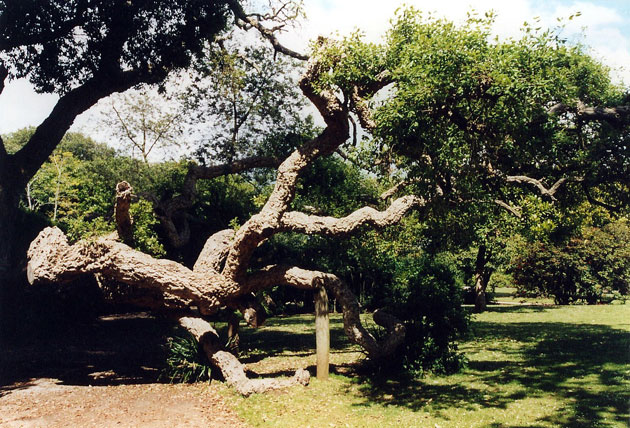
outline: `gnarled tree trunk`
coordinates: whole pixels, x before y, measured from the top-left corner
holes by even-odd
[[[154,309],[199,312],[202,316],[212,314],[222,307],[240,308],[247,322],[253,325],[261,324],[260,312],[252,302],[252,293],[272,286],[283,285],[312,290],[324,287],[341,306],[345,331],[351,341],[361,346],[371,359],[380,359],[392,354],[404,339],[405,327],[395,317],[376,311],[374,321],[385,328],[387,334],[379,340],[362,326],[357,299],[347,285],[333,274],[302,269],[294,266],[270,266],[253,273],[248,271],[254,250],[267,239],[275,234],[289,231],[310,234],[324,234],[330,236],[345,236],[367,226],[378,228],[396,223],[411,209],[426,203],[423,199],[412,196],[404,196],[394,201],[383,212],[366,206],[343,218],[323,217],[288,211],[295,194],[300,173],[317,158],[333,153],[349,136],[349,106],[334,94],[326,91],[316,91],[313,86],[320,73],[325,72],[316,59],[310,59],[300,83],[301,89],[316,107],[324,119],[326,127],[315,139],[306,142],[279,164],[275,186],[264,207],[235,232],[231,230],[217,232],[209,238],[192,270],[172,261],[155,259],[109,237],[79,242],[71,246],[58,228],[46,228],[33,242],[29,250],[28,278],[31,283],[48,281],[63,282],[83,274],[98,274],[146,291],[145,303]],[[248,381],[235,356],[217,348],[216,341],[202,321],[194,321],[203,333],[194,333],[201,341],[212,362],[220,368],[226,379],[244,394],[261,391],[272,383]],[[379,86],[374,84],[367,88],[356,88],[352,105],[361,105],[358,94],[367,95],[375,92]],[[296,375],[291,383],[304,382],[304,373]],[[223,166],[224,171],[230,172],[235,169]],[[365,116],[367,111],[361,110],[358,114]]]

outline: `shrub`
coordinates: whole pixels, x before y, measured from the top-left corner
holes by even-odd
[[[167,379],[172,383],[190,383],[202,381],[210,381],[212,373],[210,366],[206,356],[200,349],[199,343],[193,336],[186,332],[169,338],[166,345],[167,351],[166,365],[160,375],[160,379]]]
[[[630,290],[630,229],[627,221],[622,219],[600,228],[587,228],[582,231],[581,235],[572,239],[564,245],[537,243],[526,244],[521,252],[513,262],[512,270],[518,294],[551,297],[558,304],[568,304],[581,301],[591,304],[600,303],[613,298],[627,296]]]
[[[155,228],[159,223],[153,212],[153,207],[151,203],[145,200],[140,200],[130,205],[130,214],[134,221],[133,230],[133,235],[137,249],[158,258],[166,256],[166,251],[160,242],[157,234]]]
[[[443,373],[457,372],[464,364],[464,356],[458,352],[457,341],[468,331],[469,319],[468,314],[462,307],[462,275],[456,268],[453,260],[445,255],[434,256],[424,255],[405,260],[399,264],[395,280],[393,299],[390,310],[403,320],[406,327],[405,341],[394,357],[378,367],[378,370],[401,371],[418,376],[426,372]]]

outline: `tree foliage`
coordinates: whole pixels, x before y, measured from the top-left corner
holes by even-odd
[[[602,227],[585,227],[578,236],[574,237],[564,244],[537,241],[524,244],[512,263],[513,276],[518,290],[521,294],[551,297],[559,304],[567,304],[581,301],[593,304],[612,300],[616,296],[622,297],[630,294],[630,229],[626,218],[609,223]]]
[[[227,9],[225,3],[191,0],[130,2],[125,0],[105,1],[80,0],[14,1],[0,2],[0,50],[12,77],[28,77],[40,92],[66,93],[71,89],[92,79],[109,80],[119,78],[121,73],[130,70],[153,80],[163,80],[171,69],[188,66],[192,55],[201,51],[207,39],[223,29],[226,24]]]
[[[237,44],[238,39],[204,51],[204,55],[196,60],[192,72],[193,83],[183,94],[183,103],[188,113],[192,134],[198,136],[199,142],[196,154],[201,161],[231,161],[240,157],[259,155],[287,155],[295,146],[283,146],[282,141],[278,136],[309,127],[309,121],[302,118],[305,102],[296,84],[297,74],[295,60],[281,56],[275,56],[270,48],[255,42]]]

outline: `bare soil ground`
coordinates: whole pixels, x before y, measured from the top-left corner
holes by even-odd
[[[211,385],[205,384],[180,385],[158,384],[148,384],[97,386],[60,385],[58,380],[50,379],[34,379],[28,382],[21,382],[3,388],[0,400],[0,427],[42,427],[53,428],[60,427],[138,427],[167,428],[176,427],[245,427],[245,425],[227,405]]]
[[[55,327],[36,338],[31,338],[16,344],[3,344],[0,353],[0,426],[5,427],[241,427],[246,426],[230,408],[212,384],[174,385],[157,382],[163,359],[165,337],[171,333],[170,326],[144,314],[129,314],[105,317],[86,323],[73,324],[69,330]]]

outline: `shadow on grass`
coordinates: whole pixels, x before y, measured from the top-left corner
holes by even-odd
[[[296,318],[274,318],[263,327],[258,329],[246,328],[241,328],[241,343],[245,349],[244,356],[241,361],[245,363],[256,362],[268,357],[280,354],[284,356],[305,356],[314,354],[315,343],[314,317],[302,317]],[[346,352],[351,346],[343,330],[341,321],[330,319],[330,344],[331,352]],[[283,330],[277,330],[272,328],[287,325],[303,327]]]
[[[369,406],[373,402],[402,406],[417,411],[429,404],[431,411],[441,412],[454,407],[474,410],[480,408],[505,408],[514,401],[528,397],[541,397],[550,394],[568,404],[552,415],[538,422],[565,427],[605,426],[602,411],[612,414],[617,422],[621,424],[628,421],[630,393],[625,372],[629,362],[630,333],[601,325],[579,325],[567,323],[515,323],[503,324],[483,322],[475,322],[476,339],[496,346],[496,350],[506,352],[501,343],[517,343],[519,358],[502,361],[471,361],[465,373],[486,386],[481,389],[461,381],[456,383],[440,382],[435,384],[425,379],[405,379],[380,381],[363,379],[360,389],[365,398],[361,405]],[[502,393],[499,385],[514,385],[510,392]]]
[[[489,305],[491,312],[504,313],[532,313],[548,311],[558,309],[562,307],[553,305],[529,304],[510,304],[506,305]]]

